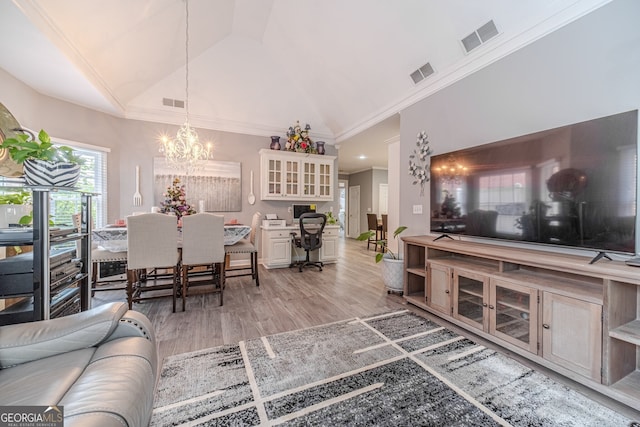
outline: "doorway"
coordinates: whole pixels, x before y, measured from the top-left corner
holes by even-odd
[[[357,238],[360,233],[360,185],[356,186],[350,186],[348,192],[348,208],[347,213],[348,221],[347,236],[351,238]]]
[[[339,207],[338,220],[340,225],[339,234],[340,237],[345,238],[346,234],[347,225],[345,221],[346,220],[347,206],[348,180],[339,180]]]

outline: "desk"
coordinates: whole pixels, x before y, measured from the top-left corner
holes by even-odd
[[[299,225],[289,225],[291,226],[261,227],[262,233],[262,264],[266,269],[290,267],[292,260],[304,259],[305,255],[305,251],[293,246],[291,234],[292,232],[298,235],[300,230]],[[312,259],[318,259],[324,263],[332,263],[337,261],[338,255],[338,245],[339,225],[326,225],[323,232],[321,248],[317,251],[313,251],[311,254]]]
[[[127,227],[109,227],[105,228],[92,230],[92,238],[99,248],[105,250],[112,252],[121,252],[127,250]],[[241,225],[224,225],[224,245],[233,245],[249,234],[251,230],[251,226]]]

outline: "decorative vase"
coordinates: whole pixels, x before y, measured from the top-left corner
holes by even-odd
[[[324,155],[325,153],[325,142],[323,141],[317,141],[316,143],[317,153],[320,155]]]
[[[281,150],[281,146],[279,142],[280,138],[279,136],[271,136],[271,140],[270,149],[275,150]]]
[[[41,160],[35,160],[32,159],[24,161],[23,165],[24,169],[24,177],[27,184],[32,185],[60,187],[74,187],[79,179],[80,173],[80,165],[74,163],[62,162],[52,162]]]

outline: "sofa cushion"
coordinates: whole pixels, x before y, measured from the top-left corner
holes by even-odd
[[[96,348],[88,348],[50,357],[19,365],[8,369],[0,370],[0,405],[44,405],[48,406],[58,404],[68,390],[78,379],[83,373],[95,352]]]
[[[0,330],[0,369],[63,353],[97,345],[111,334],[118,325],[120,320],[127,310],[127,305],[120,303],[113,303],[100,306],[88,311],[57,319],[3,326]]]
[[[142,426],[148,423],[153,404],[153,394],[157,364],[155,344],[149,340],[139,337],[127,337],[103,343],[96,351],[81,377],[74,383],[59,404],[64,405],[65,426],[108,426],[113,425]]]

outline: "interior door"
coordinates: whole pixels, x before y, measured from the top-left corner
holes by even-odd
[[[348,193],[349,202],[347,207],[348,221],[348,237],[355,238],[359,237],[360,231],[360,186],[350,186]]]

